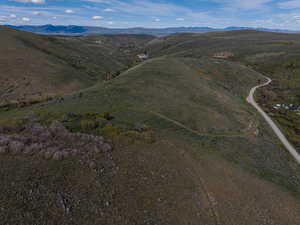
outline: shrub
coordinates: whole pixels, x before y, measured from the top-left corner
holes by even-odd
[[[98,127],[102,128],[106,126],[106,125],[110,122],[105,119],[101,117],[100,118],[96,118],[96,120]]]
[[[142,140],[146,143],[150,144],[155,142],[155,138],[154,133],[150,132],[145,132],[143,133],[142,134]]]
[[[103,112],[103,118],[105,118],[107,120],[111,120],[113,118],[110,114],[109,112],[105,112],[104,114]]]
[[[97,126],[97,125],[96,121],[92,120],[91,120],[85,119],[87,120],[81,120],[80,124],[81,130],[86,132],[90,132],[96,128]]]
[[[153,133],[149,131],[145,132],[132,131],[128,131],[123,133],[122,134],[122,135],[127,137],[131,139],[133,143],[134,142],[141,142],[150,144],[155,142],[155,138]]]
[[[115,139],[118,138],[119,134],[120,136],[121,130],[121,129],[112,125],[113,124],[107,124],[101,131],[101,133],[105,136],[109,138]]]
[[[89,119],[95,119],[96,118],[98,114],[96,113],[91,113],[89,112],[84,114],[84,118]]]
[[[36,120],[40,122],[41,124],[46,125],[51,125],[51,123],[55,120],[60,120],[62,118],[62,114],[61,113],[57,113],[45,111],[38,111],[31,115],[30,116],[30,120]]]
[[[9,133],[16,133],[20,132],[25,129],[25,127],[26,121],[22,119],[11,119],[13,120],[2,121],[0,122],[0,126],[1,130],[2,130]]]

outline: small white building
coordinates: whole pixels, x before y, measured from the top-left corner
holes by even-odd
[[[137,55],[139,59],[144,60],[150,59],[149,58],[149,56],[145,54],[139,54]]]

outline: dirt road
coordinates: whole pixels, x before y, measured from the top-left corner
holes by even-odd
[[[266,77],[264,77],[268,80],[266,83],[253,87],[250,92],[248,98],[247,96],[247,101],[258,110],[259,113],[263,116],[266,121],[271,127],[282,143],[294,158],[300,165],[300,155],[296,150],[289,142],[285,136],[278,127],[273,121],[262,109],[256,102],[254,98],[254,94],[257,89],[261,87],[269,85],[272,81],[270,78]]]

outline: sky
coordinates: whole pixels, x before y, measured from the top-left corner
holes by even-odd
[[[164,27],[211,27],[220,28],[234,26],[261,27],[296,30],[300,30],[300,0],[0,0],[0,24],[23,25],[41,25],[45,24],[62,25],[75,25],[96,26],[116,28],[141,27],[153,28]]]

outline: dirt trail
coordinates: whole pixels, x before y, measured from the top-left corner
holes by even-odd
[[[160,113],[151,111],[150,113],[159,117],[176,125],[177,126],[182,128],[194,134],[199,136],[216,137],[243,137],[247,136],[243,134],[233,134],[235,133],[229,134],[220,134],[206,133],[202,133],[192,129],[186,126],[179,122],[161,114]]]

